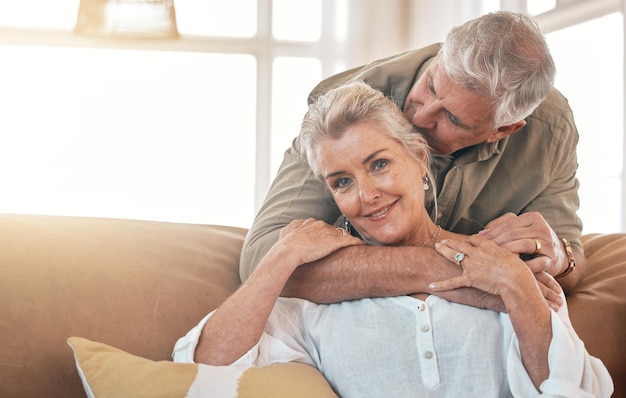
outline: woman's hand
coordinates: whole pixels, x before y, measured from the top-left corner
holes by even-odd
[[[567,268],[569,260],[562,242],[541,214],[537,212],[529,212],[518,215],[508,213],[490,222],[479,234],[514,252],[522,255],[528,267],[537,275],[544,271],[557,278]],[[571,273],[566,277],[558,279],[558,284],[568,293],[580,282],[586,266],[586,259],[583,251],[580,247],[572,246],[572,250],[576,266],[576,271]],[[551,287],[543,285],[542,290]],[[559,288],[557,294],[561,293]]]
[[[442,291],[454,289],[461,287],[473,287],[494,295],[505,297],[507,291],[513,284],[518,285],[523,283],[536,284],[535,277],[518,255],[498,245],[494,242],[479,235],[473,235],[464,241],[450,240],[442,241],[436,245],[436,249],[441,255],[460,266],[463,271],[462,275],[446,280],[431,283],[429,287],[434,291]],[[552,308],[557,309],[562,304],[561,299],[553,290],[556,283],[551,277],[542,273],[536,277],[541,281],[540,286],[545,299]],[[546,284],[550,285],[550,290],[542,287]]]
[[[295,220],[289,223],[280,233],[279,240],[275,246],[299,265],[312,262],[320,259],[343,247],[365,244],[362,240],[351,235],[341,228],[337,228],[323,221],[310,218],[305,220]]]

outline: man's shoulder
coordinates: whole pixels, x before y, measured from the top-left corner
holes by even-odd
[[[547,162],[556,161],[552,156],[563,151],[574,150],[579,138],[572,111],[567,100],[558,90],[554,89],[526,120],[526,125],[520,131],[509,136],[507,147],[514,148],[514,152],[519,155],[523,152],[530,158],[534,159],[538,162]],[[543,153],[545,158],[539,155],[539,153]]]
[[[538,106],[532,114],[525,119],[527,125],[519,132],[523,134],[512,134],[511,139],[516,142],[520,140],[524,141],[526,148],[534,144],[541,147],[549,146],[556,150],[554,147],[563,147],[563,149],[574,147],[578,141],[579,137],[573,114],[567,99],[558,91],[558,90],[553,89],[543,102]]]
[[[318,84],[311,92],[308,99],[309,103],[313,102],[321,95],[334,88],[346,83],[358,80],[364,81],[373,87],[391,96],[405,97],[416,77],[421,66],[437,55],[441,45],[437,43],[419,49],[411,50],[374,61],[362,66],[356,67],[329,77]]]
[[[573,114],[568,101],[557,89],[553,89],[544,100],[527,119],[534,119],[550,125],[556,126],[564,124],[573,125]]]

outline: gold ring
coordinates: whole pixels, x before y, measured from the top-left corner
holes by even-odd
[[[461,262],[465,259],[465,254],[461,252],[457,252],[454,257],[455,261],[456,259],[456,263],[459,267],[463,267],[462,266]]]
[[[539,253],[542,247],[540,241],[537,239],[533,239],[536,247],[534,253],[533,251],[533,255],[535,255]]]

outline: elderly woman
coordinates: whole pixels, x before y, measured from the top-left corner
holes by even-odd
[[[478,235],[467,237],[443,230],[431,220],[425,206],[425,190],[433,189],[429,176],[428,149],[423,137],[416,133],[391,100],[363,83],[353,83],[330,91],[311,106],[304,120],[300,140],[313,172],[323,180],[349,225],[362,239],[353,236],[344,229],[311,219],[294,221],[281,232],[280,238],[241,288],[176,344],[174,355],[176,361],[226,365],[264,366],[277,362],[298,361],[317,367],[341,397],[487,397],[520,396],[608,397],[612,392],[612,381],[601,361],[589,355],[570,324],[565,303],[557,310],[550,308],[543,296],[532,272],[519,256]],[[433,295],[422,295],[364,299],[321,305],[297,298],[279,297],[285,283],[296,267],[324,257],[343,247],[365,243],[379,245],[416,245],[430,248],[449,260],[451,267],[463,267],[463,276],[431,283],[431,289],[438,291],[468,286],[502,297],[507,314],[450,302]],[[416,175],[422,177],[420,184],[414,183]]]

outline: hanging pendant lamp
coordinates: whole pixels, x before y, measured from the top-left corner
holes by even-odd
[[[80,0],[77,22],[73,32],[84,35],[114,38],[142,38],[165,39],[175,39],[179,37],[177,28],[174,4],[174,0]]]

